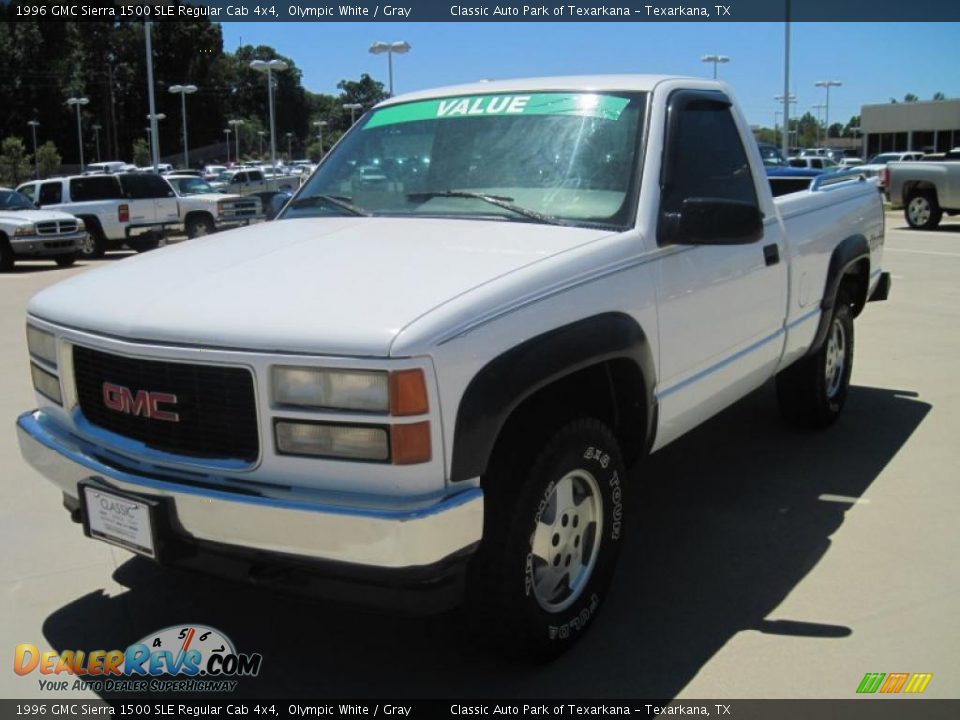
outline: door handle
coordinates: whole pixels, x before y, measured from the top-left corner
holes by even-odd
[[[776,244],[771,244],[763,247],[764,260],[766,265],[769,266],[777,264],[780,260],[779,249]]]

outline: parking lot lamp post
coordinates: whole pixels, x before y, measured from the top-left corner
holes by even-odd
[[[82,131],[81,117],[80,112],[80,107],[89,103],[89,99],[85,97],[71,97],[65,102],[69,106],[74,106],[76,109],[79,157],[80,171],[82,174],[84,166],[83,152]]]
[[[320,146],[320,159],[322,159],[324,154],[323,145],[323,127],[327,125],[327,121],[319,120],[313,122],[313,126],[317,127],[318,135],[318,142]]]
[[[229,136],[232,130],[229,128],[225,128],[223,132],[225,133],[226,137],[226,163],[228,167],[230,164],[230,157]]]
[[[256,71],[265,73],[267,77],[267,90],[269,111],[271,163],[275,177],[276,171],[275,124],[272,85],[272,73],[285,71],[288,67],[287,63],[277,59],[273,59],[268,61],[262,60],[255,60],[250,63],[250,67]]]
[[[240,127],[246,122],[240,119],[234,119],[227,122],[233,129],[235,140],[235,162],[240,163],[239,145]]]
[[[92,126],[92,129],[95,133],[95,140],[96,148],[97,162],[101,162],[101,157],[99,139],[99,131],[103,128],[97,123]]]
[[[378,55],[386,52],[388,56],[389,88],[389,93],[392,97],[394,93],[393,71],[392,56],[394,53],[403,54],[408,52],[411,48],[410,44],[405,41],[399,41],[388,43],[380,41],[376,41],[369,48],[370,53]]]
[[[821,112],[825,107],[825,105],[821,103],[822,104],[815,104],[811,107],[815,110],[817,114],[816,135],[816,147],[821,147],[820,133],[821,127]]]
[[[32,133],[34,154],[36,179],[39,179],[39,162],[37,152],[37,140],[36,129],[40,123],[34,120],[30,120],[27,124],[31,127]]]
[[[702,56],[701,61],[707,63],[713,63],[713,79],[717,79],[717,68],[718,64],[723,64],[727,63],[731,60],[728,56],[716,54],[710,54]]]
[[[815,83],[815,87],[823,87],[826,91],[825,110],[826,144],[829,144],[829,111],[830,89],[832,87],[838,87],[842,85],[842,82],[837,80],[822,80]]]
[[[145,116],[151,123],[148,129],[148,135],[152,151],[155,151],[153,166],[155,172],[159,172],[159,150],[158,127],[158,122],[166,118],[165,113],[155,113]]]
[[[154,171],[158,172],[159,158],[159,137],[157,121],[162,118],[156,111],[153,70],[152,41],[152,22],[144,22],[148,93],[149,118],[152,130],[151,135],[151,154]]]
[[[186,109],[185,98],[187,94],[191,94],[197,92],[198,88],[194,85],[174,85],[169,88],[169,92],[176,94],[180,94],[181,97],[182,109],[183,141],[184,155],[184,167],[189,168],[188,138]]]
[[[781,95],[774,96],[774,100],[782,104],[784,109],[779,112],[784,118],[784,128],[782,149],[782,153],[785,159],[789,157],[789,104],[797,105],[797,97],[793,94],[789,94],[788,100],[783,99],[787,96]]]
[[[287,139],[288,149],[288,162],[292,162],[292,140],[293,132],[286,132],[285,134]]]
[[[351,127],[355,122],[355,112],[363,108],[362,104],[358,103],[348,103],[341,106],[345,109],[350,110],[351,114]]]
[[[259,150],[258,157],[262,162],[263,156],[263,138],[266,133],[262,130],[257,132],[259,139]]]

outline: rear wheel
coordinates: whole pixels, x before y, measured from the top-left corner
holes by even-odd
[[[606,594],[618,556],[623,529],[623,486],[625,472],[617,443],[609,429],[597,420],[581,419],[564,426],[524,463],[521,451],[500,463],[496,476],[485,480],[485,516],[483,541],[471,565],[468,581],[468,607],[485,638],[507,654],[533,659],[546,659],[559,655],[578,640],[595,615]]]
[[[102,258],[106,250],[107,241],[100,225],[95,219],[85,219],[87,232],[78,244],[78,250],[79,256],[83,259],[93,259]]]
[[[912,194],[907,201],[904,211],[907,223],[914,229],[935,229],[941,221],[943,212],[940,207],[935,192],[928,190],[923,190]]]
[[[799,361],[777,375],[776,381],[779,404],[782,416],[790,423],[804,427],[821,428],[829,426],[839,417],[846,400],[852,368],[854,345],[854,333],[851,307],[845,302],[840,302],[836,307],[831,319],[827,337],[818,351]]]
[[[147,252],[158,248],[162,239],[160,234],[153,233],[149,233],[135,239],[127,241],[126,245],[138,253]]]

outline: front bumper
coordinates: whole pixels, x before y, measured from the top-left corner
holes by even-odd
[[[52,257],[76,252],[79,244],[86,235],[85,231],[60,235],[40,235],[15,237],[11,239],[10,245],[16,257]]]
[[[198,556],[211,554],[240,561],[246,566],[282,570],[298,568],[334,578],[341,585],[427,588],[445,585],[455,574],[460,580],[465,563],[481,539],[483,523],[483,493],[478,487],[415,508],[361,509],[258,494],[240,494],[163,475],[162,470],[148,472],[115,466],[102,450],[65,430],[39,410],[22,414],[17,421],[18,440],[24,459],[63,491],[66,508],[78,513],[78,482],[93,479],[106,487],[147,498],[164,498],[170,512],[172,540],[180,549],[175,564],[190,565]]]

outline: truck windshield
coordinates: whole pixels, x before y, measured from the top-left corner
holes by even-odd
[[[218,192],[204,180],[200,178],[191,177],[189,178],[177,178],[170,181],[176,185],[180,195],[191,195],[200,194],[214,193]]]
[[[0,190],[0,209],[9,211],[16,210],[31,210],[36,208],[28,199],[18,192],[5,190]]]
[[[622,227],[629,223],[645,102],[645,93],[554,92],[446,97],[387,106],[365,116],[325,160],[282,214],[286,218],[350,213],[380,216],[465,217],[587,226]]]

